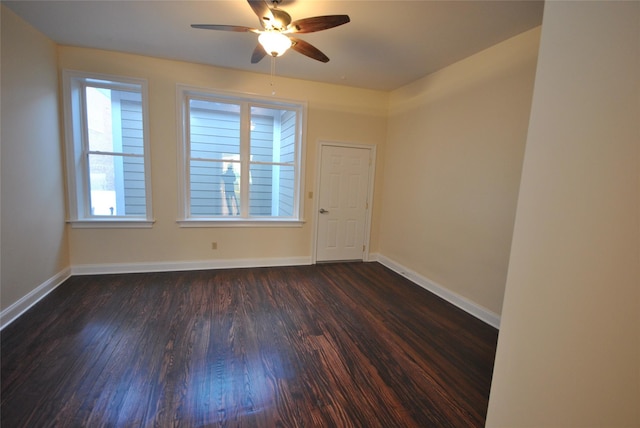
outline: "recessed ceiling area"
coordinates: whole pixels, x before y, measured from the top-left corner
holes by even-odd
[[[278,7],[287,11],[294,20],[314,16],[348,14],[352,22],[331,29],[297,36],[318,48],[330,58],[329,63],[321,63],[291,50],[276,60],[276,74],[281,76],[379,90],[393,90],[518,34],[541,25],[544,1],[397,1],[353,0],[349,1],[283,0]],[[190,24],[215,24],[236,25],[259,28],[258,18],[245,0],[184,1],[128,1],[106,0],[82,1],[3,1],[2,3],[58,44],[111,50],[267,74],[272,70],[269,58],[251,65],[251,55],[257,43],[258,34],[192,29]]]

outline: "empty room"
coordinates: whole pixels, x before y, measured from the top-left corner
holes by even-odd
[[[313,0],[111,1],[17,1],[1,1],[0,424],[4,427],[605,427],[640,427],[640,14],[640,1],[317,1]]]

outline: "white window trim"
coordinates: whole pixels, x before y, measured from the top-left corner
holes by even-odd
[[[149,129],[148,84],[145,79],[127,77],[70,70],[64,69],[62,73],[63,81],[63,97],[65,140],[65,153],[68,200],[68,222],[75,228],[150,228],[154,222],[152,208],[151,174]],[[130,216],[90,216],[87,198],[89,184],[86,169],[77,166],[79,158],[83,155],[82,149],[86,139],[85,130],[85,123],[86,119],[81,104],[81,98],[77,93],[87,79],[91,79],[114,82],[123,86],[132,85],[139,86],[142,94],[143,136],[144,154],[146,215],[142,217]]]
[[[302,227],[306,221],[304,220],[305,168],[305,146],[307,105],[306,101],[279,99],[275,99],[252,94],[215,90],[180,84],[176,84],[177,135],[178,163],[177,167],[178,179],[178,216],[176,222],[182,227]],[[243,103],[249,103],[254,106],[258,105],[269,108],[274,107],[288,107],[299,108],[302,117],[297,136],[299,143],[299,149],[297,155],[297,172],[296,183],[298,187],[295,210],[298,214],[297,218],[256,217],[246,218],[224,217],[189,217],[188,173],[186,169],[188,158],[187,148],[188,134],[187,99],[191,97],[198,98],[211,98],[222,102]],[[240,129],[242,139],[248,138],[249,126]],[[242,152],[241,159],[248,165],[248,154]]]

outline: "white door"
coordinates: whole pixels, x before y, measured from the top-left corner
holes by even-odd
[[[363,260],[365,248],[365,229],[367,225],[371,150],[366,148],[343,147],[328,145],[323,145],[321,151],[317,224],[316,261]]]

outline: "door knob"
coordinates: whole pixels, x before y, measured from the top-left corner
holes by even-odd
[[[324,209],[325,208],[321,208],[319,211],[319,213],[323,214],[328,213],[329,213],[329,211]]]

